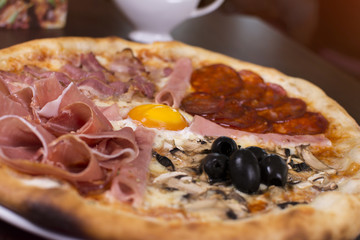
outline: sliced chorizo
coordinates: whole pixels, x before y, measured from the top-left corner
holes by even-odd
[[[237,91],[241,88],[243,84],[242,80],[237,72],[232,68],[228,66],[221,64],[215,64],[196,69],[193,73],[191,79],[191,84],[195,91],[199,92],[203,92],[210,93],[217,96],[225,96]]]
[[[278,106],[261,111],[258,112],[258,115],[264,118],[269,121],[274,122],[280,122],[286,120],[300,117],[305,114],[307,108],[306,104],[303,100],[295,98],[287,98],[284,102],[284,103]]]
[[[244,114],[247,109],[242,106],[242,101],[237,99],[226,99],[224,105],[219,111],[214,114],[213,114],[212,118],[216,119],[230,119],[240,117]]]
[[[249,100],[244,103],[244,105],[252,108],[256,110],[263,110],[277,106],[283,104],[287,97],[286,91],[279,85],[277,84],[270,83],[266,83],[266,89],[264,93],[260,98],[252,99]]]
[[[195,92],[188,95],[183,99],[181,104],[181,108],[188,113],[195,115],[206,115],[215,113],[221,110],[224,105],[224,97],[220,96],[214,96],[208,93]]]
[[[322,114],[318,113],[310,112],[306,112],[302,117],[296,118],[273,124],[273,131],[276,133],[292,135],[312,135],[317,134],[324,133],[328,127],[329,123],[328,122]]]
[[[239,71],[240,78],[245,82],[243,83],[254,84],[263,84],[264,82],[264,81],[261,77],[261,76],[252,71],[248,70],[243,70]]]

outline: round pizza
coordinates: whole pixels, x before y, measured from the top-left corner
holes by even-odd
[[[119,38],[76,38],[72,37],[30,41],[0,51],[0,204],[47,229],[81,239],[337,239],[355,239],[360,233],[360,129],[354,119],[338,104],[317,87],[305,80],[287,76],[277,71],[178,42],[143,44],[126,41]]]

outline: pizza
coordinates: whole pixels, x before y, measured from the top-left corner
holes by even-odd
[[[80,38],[70,37],[29,41],[0,51],[0,204],[20,214],[31,221],[51,230],[82,239],[344,239],[353,239],[360,234],[360,129],[354,119],[338,104],[309,81],[284,75],[278,71],[177,42],[142,44],[126,41],[119,38]]]

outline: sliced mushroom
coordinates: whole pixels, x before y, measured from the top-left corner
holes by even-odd
[[[320,186],[315,185],[312,187],[320,191],[332,191],[337,189],[338,187],[338,185],[334,182],[329,182],[328,184]]]
[[[315,157],[308,148],[308,145],[301,145],[296,147],[298,154],[304,161],[307,164],[312,168],[316,170],[320,170],[321,171],[325,170],[330,169],[330,168]]]
[[[308,178],[308,181],[313,184],[313,188],[314,188],[320,191],[329,191],[337,189],[337,187],[338,187],[336,183],[329,180],[328,175],[328,174],[324,172],[320,172]]]
[[[152,181],[156,184],[164,185],[166,187],[181,190],[191,194],[200,194],[206,191],[207,187],[203,184],[198,184],[193,181],[192,177],[183,172],[169,172],[171,173],[166,173],[159,176]]]

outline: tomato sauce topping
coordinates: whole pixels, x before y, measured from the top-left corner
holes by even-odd
[[[202,116],[225,127],[246,131],[258,133],[268,133],[270,132],[283,134],[296,135],[317,134],[324,133],[328,127],[328,121],[321,114],[308,111],[306,103],[302,99],[288,97],[286,91],[279,85],[271,83],[265,83],[263,79],[257,74],[248,70],[242,70],[237,72],[231,67],[221,64],[215,64],[196,69],[193,73],[191,79],[191,84],[194,91],[185,97],[182,102],[181,108],[190,114]]]

